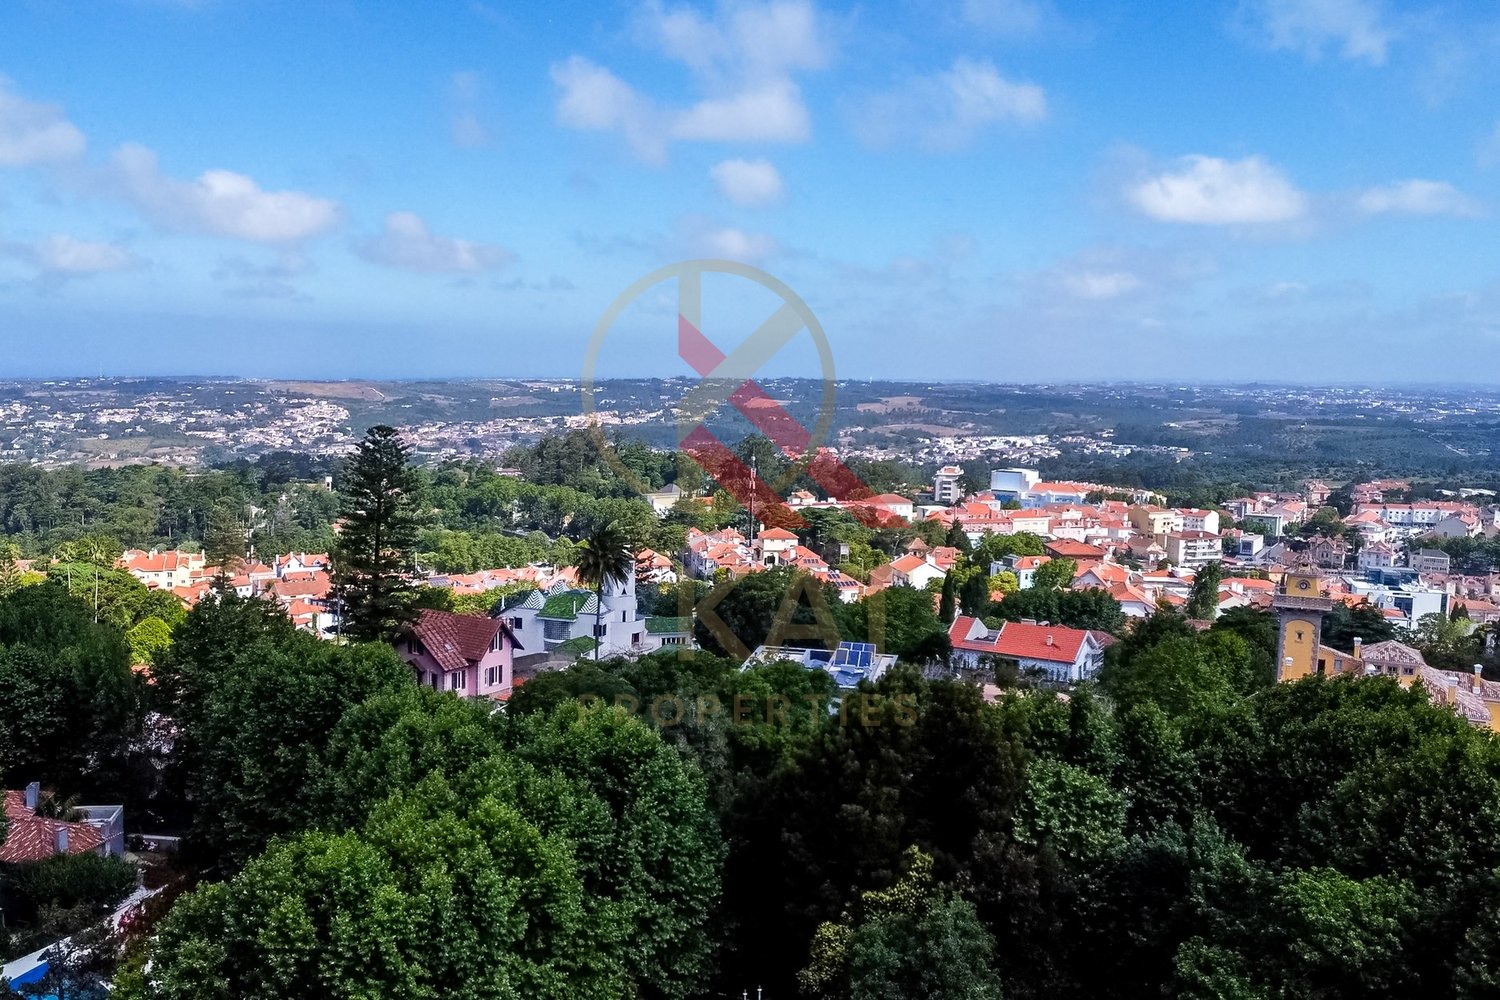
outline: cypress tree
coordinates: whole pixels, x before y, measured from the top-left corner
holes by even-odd
[[[950,571],[944,578],[942,586],[938,614],[939,620],[945,625],[951,624],[955,616],[955,590],[954,573]]]
[[[969,577],[962,586],[959,593],[960,605],[965,615],[980,617],[984,615],[990,602],[990,579],[987,573],[980,571]]]

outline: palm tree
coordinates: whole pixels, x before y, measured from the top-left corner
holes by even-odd
[[[595,660],[599,661],[602,642],[600,625],[602,621],[602,590],[611,582],[623,583],[634,570],[635,560],[624,536],[613,523],[597,528],[577,552],[576,567],[580,581],[594,588],[596,597]]]

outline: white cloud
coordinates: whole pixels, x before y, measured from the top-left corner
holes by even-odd
[[[1141,288],[1142,284],[1141,279],[1128,271],[1081,271],[1061,276],[1062,285],[1069,293],[1078,298],[1092,300],[1106,300],[1120,297]]]
[[[973,26],[995,34],[1014,35],[1026,35],[1034,33],[1042,24],[1046,11],[1042,4],[1034,0],[962,0],[962,16],[964,21]]]
[[[720,98],[705,99],[674,117],[671,127],[673,137],[686,140],[733,142],[796,143],[805,141],[811,133],[810,120],[796,84],[783,78]]]
[[[296,243],[329,231],[342,220],[337,203],[297,191],[264,191],[251,177],[225,170],[208,170],[191,182],[172,178],[161,173],[155,152],[137,144],[126,144],[114,153],[114,169],[125,194],[153,222],[161,227],[266,244]]]
[[[485,123],[480,112],[480,101],[483,84],[482,76],[477,71],[459,71],[452,74],[450,81],[451,133],[454,144],[462,148],[476,148],[488,145],[493,141],[493,133]]]
[[[770,235],[722,225],[710,218],[703,216],[688,216],[679,220],[672,240],[661,248],[663,252],[699,257],[722,258],[754,263],[776,256],[782,252],[780,244]]]
[[[1480,165],[1487,168],[1500,165],[1500,123],[1497,123],[1487,136],[1482,141],[1478,151],[1478,158]]]
[[[1196,155],[1183,158],[1176,169],[1136,182],[1126,189],[1126,197],[1137,210],[1159,221],[1199,224],[1261,224],[1292,221],[1306,214],[1307,197],[1280,171],[1258,155],[1235,161]]]
[[[86,146],[86,137],[78,128],[66,119],[60,107],[52,104],[29,101],[17,94],[8,79],[0,75],[0,167],[21,167],[70,160],[82,155]]]
[[[1046,99],[1041,87],[1028,83],[1015,83],[1002,78],[992,64],[962,58],[954,62],[953,68],[939,77],[952,95],[954,116],[960,125],[973,126],[1003,121],[1031,123],[1043,120],[1047,113]]]
[[[784,187],[781,176],[774,165],[765,159],[752,160],[732,159],[715,164],[710,170],[710,174],[722,194],[735,204],[748,207],[758,207],[778,202],[784,197]]]
[[[1485,214],[1484,204],[1458,190],[1451,183],[1417,179],[1411,179],[1369,189],[1359,196],[1357,204],[1360,211],[1368,215],[1386,214],[1439,215],[1462,217],[1475,217]]]
[[[762,2],[722,2],[711,19],[689,7],[669,9],[658,2],[647,3],[641,14],[640,28],[667,55],[705,77],[735,80],[762,80],[779,78],[792,71],[820,69],[828,63],[829,52],[815,7],[805,0],[773,0]]]
[[[780,250],[777,243],[770,235],[748,232],[735,228],[727,227],[708,231],[700,237],[703,252],[710,256],[743,261],[758,261],[774,255]]]
[[[79,275],[128,269],[136,266],[138,262],[125,248],[111,243],[80,240],[68,235],[54,235],[39,242],[33,249],[35,262],[46,273]]]
[[[413,212],[398,212],[387,216],[382,234],[359,245],[356,249],[360,256],[376,264],[422,272],[445,273],[474,273],[499,269],[514,260],[514,254],[499,245],[441,236],[431,232],[423,219]]]
[[[630,86],[607,69],[575,54],[567,60],[551,65],[551,76],[560,91],[557,109],[558,122],[566,127],[590,131],[618,131],[624,136],[637,156],[646,162],[659,163],[665,160],[666,144],[656,112],[647,101]]]
[[[690,70],[699,96],[685,103],[653,100],[607,69],[577,54],[551,67],[551,77],[559,89],[557,116],[563,126],[583,130],[619,132],[626,139],[636,156],[649,163],[663,163],[670,142],[799,143],[811,136],[811,119],[792,73],[821,69],[830,57],[816,9],[807,0],[726,0],[709,17],[691,8],[668,8],[658,2],[648,3],[637,18],[637,34],[643,41]]]
[[[1029,125],[1045,120],[1048,110],[1045,92],[1039,85],[1005,79],[991,62],[959,57],[948,70],[912,79],[901,88],[871,97],[855,112],[855,130],[865,142],[880,147],[914,138],[930,147],[949,150],[963,147],[989,126],[1005,123]]]
[[[113,243],[82,240],[66,234],[56,234],[30,244],[0,243],[0,255],[16,258],[35,266],[41,279],[62,279],[130,269],[140,266],[142,262],[123,247]]]
[[[1310,59],[1320,58],[1327,47],[1333,46],[1342,58],[1381,65],[1386,61],[1388,47],[1397,35],[1385,21],[1381,6],[1376,0],[1248,0],[1242,6],[1242,12],[1270,48],[1299,52]]]

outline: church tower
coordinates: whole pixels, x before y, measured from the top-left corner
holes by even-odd
[[[1316,673],[1323,619],[1336,602],[1323,596],[1319,577],[1314,570],[1303,568],[1287,574],[1272,603],[1279,617],[1277,664],[1277,680],[1294,681]]]

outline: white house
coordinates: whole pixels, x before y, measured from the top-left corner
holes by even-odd
[[[1001,560],[992,562],[990,569],[991,577],[1007,570],[1016,576],[1019,588],[1025,590],[1034,586],[1036,572],[1039,567],[1050,561],[1050,556],[1032,556],[1010,555]]]
[[[1039,670],[1053,683],[1074,683],[1093,677],[1102,664],[1103,652],[1108,640],[1100,633],[1058,626],[1005,621],[999,629],[990,629],[982,620],[959,615],[949,629],[954,661],[974,668],[985,658],[1015,660],[1023,671]]]
[[[914,554],[909,554],[893,561],[890,565],[893,572],[892,584],[898,586],[907,586],[917,589],[923,589],[932,580],[940,581],[946,576],[946,572],[929,560]]]
[[[1362,571],[1374,569],[1388,569],[1398,565],[1398,550],[1387,542],[1376,542],[1361,548],[1357,558],[1357,566]]]
[[[518,603],[505,609],[498,615],[509,628],[520,646],[530,653],[554,650],[565,642],[592,637],[598,640],[601,656],[637,655],[651,652],[663,646],[662,637],[648,628],[648,619],[639,613],[634,574],[630,572],[624,581],[611,581],[603,590],[602,612],[595,615],[600,606],[593,591],[575,588],[559,583],[545,590],[532,591]]]
[[[946,506],[956,503],[962,495],[961,487],[962,469],[958,466],[949,466],[941,467],[933,476],[933,497],[935,502]]]

